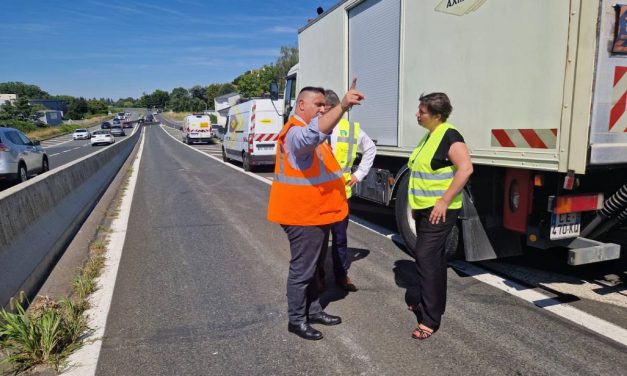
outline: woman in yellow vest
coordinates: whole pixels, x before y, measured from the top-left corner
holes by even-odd
[[[462,197],[461,192],[473,171],[471,159],[463,137],[454,126],[446,122],[452,110],[449,98],[443,93],[433,93],[420,96],[418,111],[416,115],[418,123],[428,131],[410,156],[409,163],[410,174],[408,194],[413,216],[416,224],[417,240],[414,249],[417,267],[420,293],[420,305],[409,308],[416,311],[418,319],[418,326],[412,333],[412,337],[422,340],[428,338],[440,327],[441,317],[445,311],[446,299],[447,267],[445,252],[445,244],[447,237],[455,225],[462,206]]]

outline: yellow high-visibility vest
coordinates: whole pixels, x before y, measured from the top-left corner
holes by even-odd
[[[448,129],[457,129],[449,123],[442,123],[430,134],[425,135],[411,155],[408,165],[410,169],[409,190],[408,188],[409,202],[413,209],[426,209],[434,206],[436,202],[440,199],[452,183],[454,175],[457,167],[453,166],[444,167],[436,170],[431,169],[431,162],[445,134]],[[460,192],[449,204],[448,209],[458,209],[462,207],[462,196]]]
[[[352,126],[349,121],[345,119],[341,119],[338,125],[338,134],[336,143],[333,149],[334,154],[342,170],[343,175],[346,182],[351,181],[351,169],[356,158],[358,149],[360,126],[358,122],[354,122]],[[347,199],[352,196],[352,187],[345,186]]]

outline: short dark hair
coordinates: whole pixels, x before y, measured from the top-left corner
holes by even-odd
[[[326,90],[325,91],[325,104],[333,107],[337,106],[340,102],[340,100],[338,96],[333,90],[328,89]]]
[[[448,97],[445,93],[435,92],[436,93],[425,94],[421,95],[419,99],[420,103],[426,106],[428,112],[432,115],[440,115],[441,120],[444,122],[447,120],[452,111],[452,106]]]
[[[306,86],[300,90],[299,95],[306,91],[308,92],[312,92],[320,94],[325,95],[325,90],[321,87]]]

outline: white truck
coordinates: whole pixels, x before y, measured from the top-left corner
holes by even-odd
[[[321,86],[344,94],[353,76],[358,78],[357,88],[365,93],[366,100],[347,114],[349,121],[358,121],[376,142],[379,151],[369,175],[355,190],[357,196],[385,205],[395,205],[397,228],[408,246],[416,241],[415,229],[407,201],[407,158],[424,133],[415,118],[420,93],[445,92],[452,99],[453,111],[449,121],[462,131],[476,169],[464,194],[464,211],[456,228],[462,232],[466,260],[475,261],[522,253],[524,243],[537,248],[569,247],[568,264],[576,265],[619,258],[620,244],[627,244],[624,222],[627,218],[627,66],[627,11],[610,0],[528,0],[515,2],[498,0],[343,0],[314,19],[298,31],[299,63],[287,76],[283,114],[289,114],[295,95],[303,86]],[[461,251],[454,231],[446,252]]]
[[[283,116],[281,111],[282,101],[261,98],[251,100],[231,106],[228,111],[227,123],[222,146],[223,161],[235,160],[241,162],[244,170],[251,171],[257,166],[275,164],[276,146],[278,137],[283,125]]]
[[[180,127],[182,140],[184,143],[189,144],[201,142],[209,143],[213,139],[210,126],[211,122],[209,115],[199,114],[193,114],[185,117],[182,126]]]

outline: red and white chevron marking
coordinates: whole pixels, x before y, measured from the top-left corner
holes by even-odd
[[[611,132],[627,132],[627,115],[625,115],[627,104],[627,73],[627,67],[617,66],[615,69],[610,115],[609,126],[608,130]]]
[[[491,129],[491,146],[499,147],[522,148],[547,149],[555,149],[557,142],[557,135],[558,131],[555,127],[554,129]]]
[[[254,140],[258,142],[261,141],[276,141],[278,138],[279,133],[271,133],[267,134],[256,134]]]

